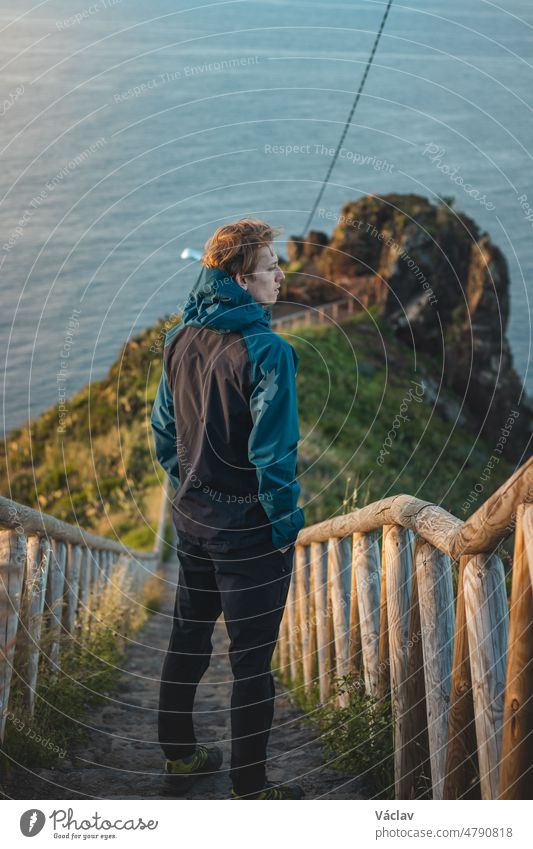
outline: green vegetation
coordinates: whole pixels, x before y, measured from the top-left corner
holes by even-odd
[[[394,755],[391,698],[378,699],[365,694],[364,681],[358,676],[351,674],[336,680],[333,694],[335,698],[345,693],[349,700],[345,707],[324,706],[317,711],[313,718],[319,729],[328,766],[340,770],[349,772],[360,777],[371,798],[384,799],[394,799]]]
[[[286,674],[281,680],[284,686],[289,688],[292,702],[305,712],[303,719],[313,730],[313,734],[319,739],[323,749],[324,763],[330,768],[357,776],[369,798],[394,799],[394,775],[392,715],[390,696],[380,699],[366,695],[363,677],[354,673],[333,679],[330,696],[326,703],[321,704],[318,680],[314,679],[309,692],[305,689],[301,672],[295,680]],[[338,707],[337,698],[343,694],[347,694],[346,706]]]
[[[424,378],[433,377],[429,355],[416,355],[396,338],[373,309],[344,323],[340,332],[327,325],[292,329],[287,336],[300,355],[298,382],[301,439],[298,471],[301,476],[302,498],[308,524],[342,512],[348,486],[353,485],[353,507],[402,492],[437,503],[464,519],[470,514],[461,506],[479,479],[492,450],[468,430],[444,419],[422,392]],[[58,412],[55,406],[27,426],[10,432],[0,446],[0,491],[10,498],[142,549],[152,548],[155,538],[164,473],[155,459],[149,417],[162,369],[161,356],[163,335],[168,323],[163,321],[128,342],[105,378],[84,388],[71,399],[64,433],[58,432]],[[470,506],[475,510],[514,470],[503,458],[494,468],[479,500]],[[461,405],[449,392],[451,408]]]
[[[106,377],[85,387],[67,402],[68,414],[61,424],[57,406],[52,407],[31,423],[8,433],[0,447],[0,492],[11,499],[51,514],[59,518],[121,541],[141,550],[150,550],[154,545],[164,473],[155,459],[149,417],[161,373],[161,349],[165,323],[161,322],[127,342]]]
[[[167,562],[175,551],[176,547],[171,517],[165,524],[164,537],[163,552],[162,554],[163,562]]]
[[[388,496],[405,493],[436,503],[464,520],[513,473],[513,467],[503,459],[495,465],[480,498],[463,511],[463,505],[480,476],[492,452],[490,447],[464,426],[456,426],[454,410],[460,408],[460,401],[450,391],[441,393],[441,399],[448,398],[450,414],[446,419],[431,401],[426,387],[433,378],[430,357],[417,355],[393,336],[374,310],[343,322],[341,332],[330,329],[327,325],[302,328],[291,332],[289,338],[299,354],[298,389],[301,439],[298,464],[307,525],[344,512],[347,488],[352,485],[351,509]]]

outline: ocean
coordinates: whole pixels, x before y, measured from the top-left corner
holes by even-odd
[[[127,338],[179,308],[198,274],[198,263],[179,259],[184,246],[200,249],[218,225],[243,216],[261,217],[285,229],[276,247],[285,256],[285,239],[300,234],[327,170],[360,81],[385,4],[371,0],[350,3],[246,0],[197,4],[180,0],[99,0],[6,1],[0,10],[2,85],[0,101],[0,274],[1,286],[0,336],[4,353],[2,430],[17,426],[106,373]],[[533,7],[530,0],[510,0],[504,9],[484,0],[424,0],[416,4],[394,4],[362,97],[320,207],[333,212],[366,193],[415,192],[434,198],[454,196],[456,209],[467,212],[505,253],[511,273],[511,313],[508,331],[517,370],[532,396],[530,291],[533,274]],[[331,232],[332,221],[316,216],[312,226]]]

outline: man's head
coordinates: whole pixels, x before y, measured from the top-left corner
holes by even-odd
[[[281,229],[272,227],[263,221],[254,219],[242,219],[233,223],[219,227],[205,245],[201,261],[203,265],[220,268],[228,274],[259,303],[269,307],[276,302],[284,275],[278,264],[278,259],[272,243],[275,237],[281,233]]]

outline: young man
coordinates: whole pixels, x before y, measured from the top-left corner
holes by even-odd
[[[298,785],[272,785],[265,776],[266,749],[274,711],[274,682],[270,667],[291,580],[296,536],[304,524],[304,511],[297,506],[300,487],[296,479],[299,432],[295,375],[299,358],[290,344],[270,329],[271,315],[284,277],[271,243],[278,232],[261,220],[244,219],[219,228],[205,246],[200,277],[184,305],[181,321],[166,334],[163,371],[151,418],[157,458],[173,483],[172,515],[177,534],[180,565],[171,638],[162,671],[158,720],[159,740],[165,756],[167,780],[179,785],[185,778],[219,769],[223,757],[219,747],[197,744],[191,716],[197,685],[209,665],[214,625],[222,611],[230,640],[229,655],[234,678],[231,702],[232,755],[231,762],[232,798],[286,799],[303,798]]]

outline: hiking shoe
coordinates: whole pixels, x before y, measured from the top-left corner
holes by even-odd
[[[172,760],[166,758],[164,768],[164,780],[166,789],[173,791],[184,792],[200,777],[209,775],[220,768],[223,758],[221,749],[216,746],[207,746],[198,744],[195,751],[185,758]]]
[[[240,796],[232,788],[231,795],[231,799],[247,799],[276,800],[299,799],[304,799],[304,794],[303,790],[298,784],[284,785],[276,785],[271,782],[266,782],[262,790],[257,793]]]

